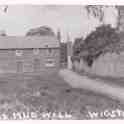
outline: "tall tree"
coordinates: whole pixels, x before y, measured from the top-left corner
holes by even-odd
[[[124,17],[124,6],[115,6],[118,11],[118,20],[117,29],[120,30],[121,30],[122,27],[123,29],[122,22],[124,25],[123,20],[121,22],[121,18],[122,20]]]
[[[102,54],[108,52],[118,52],[119,49],[117,48],[119,43],[120,39],[117,32],[116,33],[116,29],[111,27],[110,25],[104,25],[97,27],[96,30],[91,32],[83,41],[82,43],[82,39],[76,39],[74,43],[73,50],[73,60],[80,60],[80,58],[83,58],[88,65],[91,66],[92,66],[93,61],[97,58]]]
[[[88,54],[89,55],[85,56],[87,62],[89,58],[93,60],[100,56],[102,53],[111,52],[119,52],[115,50],[118,50],[114,48],[117,46],[118,46],[120,39],[117,32],[116,33],[116,29],[111,27],[110,25],[103,25],[99,27],[94,31],[89,34],[84,41],[86,43],[84,43],[86,47],[87,52],[88,50]],[[83,49],[82,50],[83,52]]]
[[[120,11],[120,7],[118,6],[109,6],[105,5],[107,6],[103,5],[89,5],[85,6],[85,8],[87,12],[88,16],[92,16],[98,19],[100,23],[104,24],[104,23],[106,16],[106,11],[105,10],[109,8],[113,9],[115,13],[115,9],[117,11],[117,15],[115,15],[119,17],[118,18],[117,17],[115,18],[117,22],[116,26],[117,25],[118,26],[120,20],[120,16],[119,16],[120,14],[119,15]]]
[[[100,22],[103,22],[104,15],[103,6],[101,5],[89,5],[85,6],[86,11],[87,9],[88,16],[91,15],[98,19]]]
[[[82,38],[76,38],[73,45],[73,54],[74,56],[78,56],[82,48],[83,40]]]

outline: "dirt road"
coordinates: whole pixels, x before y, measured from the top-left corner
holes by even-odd
[[[81,76],[76,73],[66,69],[65,70],[61,70],[59,74],[60,74],[61,78],[62,76],[64,80],[70,85],[74,88],[81,88],[87,90],[93,91],[93,92],[105,95],[110,97],[114,99],[116,99],[122,102],[123,104],[124,102],[124,88],[116,85],[108,84],[101,80],[94,79],[94,80],[89,78],[86,76]]]

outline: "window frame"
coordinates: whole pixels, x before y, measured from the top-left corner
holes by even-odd
[[[45,61],[45,67],[55,67],[55,60],[52,58],[49,59],[48,57]]]
[[[33,48],[33,53],[34,55],[38,55],[40,53],[40,49],[38,48]]]
[[[16,56],[20,57],[21,56],[23,55],[23,50],[21,49],[16,49],[15,52]]]

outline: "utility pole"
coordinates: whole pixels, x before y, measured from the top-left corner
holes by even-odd
[[[67,34],[67,67],[68,69],[72,69],[72,63],[71,59],[72,53],[72,42],[71,42],[69,34]]]

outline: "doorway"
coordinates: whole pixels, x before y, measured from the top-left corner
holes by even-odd
[[[23,62],[21,61],[17,61],[17,73],[22,73],[23,71]]]
[[[36,72],[40,71],[40,59],[34,59],[34,65],[33,63],[34,67],[34,72]]]

